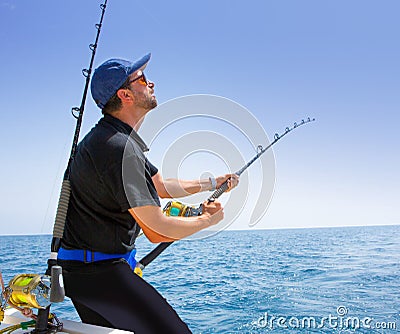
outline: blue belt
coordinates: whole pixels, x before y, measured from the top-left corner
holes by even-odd
[[[78,261],[86,263],[91,263],[104,260],[117,259],[122,258],[126,260],[130,265],[133,270],[136,266],[136,259],[135,261],[136,250],[135,248],[130,252],[123,254],[111,254],[107,253],[95,252],[88,250],[76,249],[68,250],[70,249],[65,249],[61,247],[58,252],[58,260],[69,260]]]

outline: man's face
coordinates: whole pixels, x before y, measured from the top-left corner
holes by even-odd
[[[133,93],[135,100],[135,106],[144,109],[148,112],[157,106],[157,102],[156,98],[154,94],[154,83],[148,80],[147,79],[141,69],[131,74],[130,79],[129,90]]]

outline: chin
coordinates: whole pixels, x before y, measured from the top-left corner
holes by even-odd
[[[153,109],[157,107],[158,103],[156,99],[153,99],[151,103],[151,109]]]

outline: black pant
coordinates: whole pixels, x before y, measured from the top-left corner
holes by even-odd
[[[85,323],[132,331],[138,334],[180,333],[179,334],[191,333],[187,325],[182,321],[174,310],[162,296],[147,282],[135,274],[125,260],[115,260],[86,264],[74,261],[58,261],[63,268],[63,276],[65,284],[66,295],[70,297],[81,319]]]

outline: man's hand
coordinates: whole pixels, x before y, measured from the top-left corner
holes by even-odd
[[[227,192],[231,191],[234,188],[238,185],[239,181],[239,176],[236,174],[225,174],[224,176],[220,176],[216,178],[217,186],[216,185],[217,190],[227,179],[228,183],[228,187]]]
[[[223,207],[219,201],[215,201],[211,202],[205,201],[203,204],[203,211],[202,216],[206,216],[209,220],[210,226],[218,224],[224,217]]]

